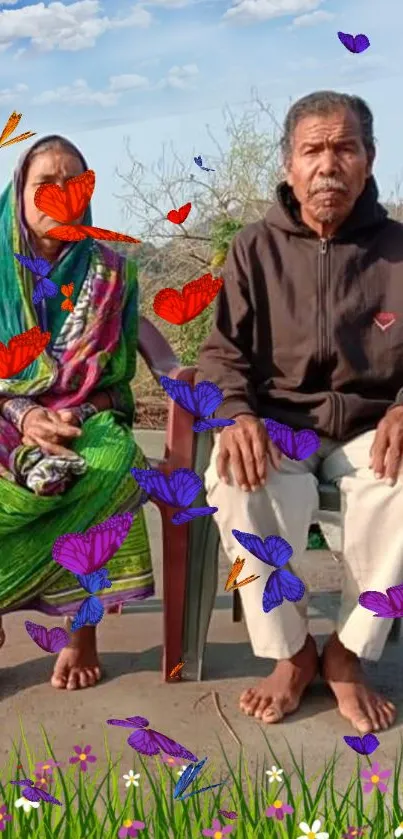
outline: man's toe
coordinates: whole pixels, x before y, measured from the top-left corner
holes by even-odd
[[[242,694],[240,701],[240,707],[243,712],[248,715],[254,715],[256,709],[259,703],[260,699],[255,690],[251,689]]]
[[[282,720],[284,716],[284,713],[279,703],[273,702],[266,709],[262,717],[262,722],[269,724],[273,724]]]

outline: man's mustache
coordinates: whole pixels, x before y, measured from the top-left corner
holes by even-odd
[[[312,196],[322,191],[327,190],[332,190],[341,192],[345,193],[348,192],[348,187],[342,182],[336,179],[332,178],[324,178],[319,180],[314,183],[309,191],[309,195]]]

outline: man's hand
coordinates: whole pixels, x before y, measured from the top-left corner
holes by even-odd
[[[254,491],[260,486],[264,486],[267,476],[267,455],[273,469],[279,469],[281,454],[269,437],[263,424],[257,417],[247,414],[237,415],[235,425],[225,427],[220,434],[220,447],[217,459],[217,471],[220,479],[228,483],[228,467],[231,465],[236,483],[245,491]]]
[[[54,455],[71,456],[71,450],[61,445],[66,441],[77,437],[81,435],[81,430],[76,427],[76,422],[75,418],[68,421],[65,419],[67,411],[57,412],[39,407],[29,411],[24,419],[22,429],[22,442],[26,445],[36,445],[46,454]]]
[[[376,478],[385,478],[390,485],[395,484],[402,461],[403,455],[403,406],[396,406],[387,413],[380,422],[377,427],[374,441],[370,453],[370,466],[373,470]]]

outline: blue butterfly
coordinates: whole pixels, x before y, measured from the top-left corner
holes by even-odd
[[[202,164],[202,157],[200,156],[196,156],[198,157],[194,157],[194,161],[202,170],[207,172],[212,171],[214,172],[216,170],[206,167],[205,168]]]
[[[241,545],[261,561],[276,568],[268,579],[264,590],[262,603],[264,612],[267,613],[283,603],[284,599],[293,602],[301,600],[305,591],[305,586],[301,580],[289,571],[283,568],[294,552],[288,542],[279,536],[270,536],[263,540],[258,536],[233,529],[232,533]]]
[[[376,736],[370,732],[362,737],[356,736],[344,736],[343,738],[348,746],[359,754],[364,755],[370,755],[377,749],[380,743]]]
[[[52,266],[46,259],[38,257],[32,259],[21,254],[14,253],[14,256],[23,266],[33,273],[36,277],[40,278],[37,283],[33,292],[32,299],[35,305],[42,301],[46,297],[55,297],[58,292],[58,286],[47,275],[52,270]]]
[[[183,772],[175,786],[173,794],[174,799],[183,800],[194,795],[198,794],[226,783],[228,778],[224,781],[217,784],[211,785],[195,791],[182,795],[185,791],[194,781],[207,760],[207,757],[195,764],[189,764]]]
[[[141,488],[145,490],[149,496],[172,507],[187,508],[192,503],[203,488],[203,481],[194,471],[184,468],[174,470],[169,477],[157,470],[149,469],[131,468],[130,472]],[[206,516],[217,512],[218,507],[195,507],[188,509],[183,509],[172,517],[172,523],[176,525],[188,522],[200,516]]]
[[[90,596],[83,601],[76,614],[71,626],[71,631],[76,631],[86,625],[97,625],[101,620],[104,614],[104,608],[102,603],[98,597]],[[106,588],[111,588],[112,584],[108,577],[109,571],[105,567],[85,575],[75,575],[80,585],[91,595]]]
[[[193,430],[197,432],[209,430],[213,428],[230,426],[235,424],[235,420],[231,419],[221,419],[207,418],[209,415],[214,413],[222,402],[224,397],[221,389],[211,382],[207,381],[200,382],[194,387],[184,381],[175,380],[163,375],[160,379],[160,383],[171,398],[185,410],[197,417],[201,418],[193,426]]]

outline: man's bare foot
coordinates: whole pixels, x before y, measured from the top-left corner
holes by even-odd
[[[391,702],[372,690],[366,685],[358,657],[342,645],[335,632],[329,639],[324,648],[321,663],[321,669],[323,677],[328,683],[336,698],[340,714],[351,722],[353,726],[361,735],[371,732],[388,729],[394,722],[396,717],[396,708]]]
[[[242,694],[240,700],[240,708],[246,714],[257,718],[268,724],[279,722],[286,714],[290,714],[298,708],[303,694],[308,685],[312,682],[318,672],[318,658],[315,642],[309,634],[302,649],[290,659],[279,660],[272,674],[260,682],[256,688],[249,689]]]
[[[5,641],[5,634],[2,623],[2,619],[0,617],[0,648],[4,645]]]
[[[53,688],[72,690],[94,686],[101,678],[100,664],[96,646],[96,628],[92,626],[86,626],[71,634],[71,641],[69,646],[62,649],[57,659],[51,681]]]

